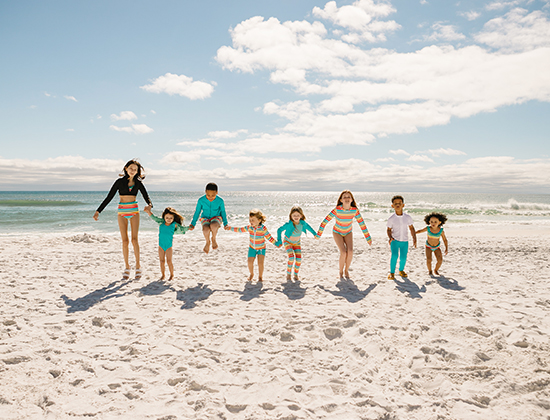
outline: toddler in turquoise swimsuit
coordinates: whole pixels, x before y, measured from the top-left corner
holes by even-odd
[[[159,224],[159,254],[161,274],[160,280],[165,280],[165,263],[167,263],[169,268],[170,274],[169,280],[172,280],[174,276],[174,269],[172,261],[173,249],[172,251],[173,238],[174,234],[185,234],[189,228],[182,225],[183,221],[183,217],[174,209],[170,207],[167,207],[162,214],[162,217],[155,216],[151,211],[151,207],[147,206],[144,210],[151,218],[153,220]]]
[[[420,230],[416,231],[417,235],[419,233],[427,232],[427,240],[425,245],[428,271],[430,276],[432,275],[432,253],[434,253],[437,260],[434,271],[435,275],[439,275],[439,270],[442,264],[443,258],[441,248],[441,239],[445,246],[445,256],[448,252],[448,242],[443,227],[444,223],[447,221],[447,217],[443,214],[439,213],[432,213],[423,218],[427,226]]]

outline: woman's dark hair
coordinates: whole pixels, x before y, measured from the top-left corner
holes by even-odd
[[[217,184],[213,183],[208,183],[206,186],[205,191],[213,191],[218,192],[218,188]]]
[[[129,176],[126,169],[131,165],[134,164],[136,165],[138,169],[137,173],[135,177],[136,178],[141,181],[145,178],[145,172],[143,167],[139,162],[137,159],[132,159],[125,164],[123,170],[123,174],[120,174],[120,176]]]
[[[428,224],[429,226],[430,219],[433,217],[437,218],[441,223],[441,227],[447,220],[447,218],[445,214],[433,212],[425,216],[424,220],[427,226]]]
[[[181,225],[183,224],[183,216],[177,212],[174,208],[170,207],[166,207],[162,214],[162,218],[163,220],[166,214],[170,214],[173,215],[174,219],[175,222]]]

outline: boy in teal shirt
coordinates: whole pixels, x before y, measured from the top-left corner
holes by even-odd
[[[189,226],[189,230],[193,230],[197,221],[200,216],[200,221],[202,225],[203,234],[206,240],[206,244],[203,250],[207,254],[210,250],[210,246],[212,243],[212,249],[217,249],[218,245],[216,241],[216,237],[222,222],[225,227],[228,224],[226,214],[224,201],[221,197],[217,196],[218,188],[215,183],[208,183],[205,189],[205,195],[199,198],[193,218]]]

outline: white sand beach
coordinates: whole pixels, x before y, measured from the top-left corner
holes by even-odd
[[[258,419],[427,420],[548,419],[550,411],[550,236],[523,235],[520,228],[492,235],[470,235],[446,230],[451,246],[438,279],[427,276],[421,235],[418,249],[409,251],[408,280],[387,281],[389,248],[383,237],[376,235],[372,248],[357,239],[351,281],[338,281],[336,245],[328,234],[319,241],[304,237],[301,282],[285,281],[286,253],[268,244],[264,284],[246,283],[248,236],[220,233],[220,249],[207,256],[201,253],[204,239],[198,232],[174,238],[175,280],[159,282],[156,235],[142,235],[140,240],[145,276],[140,280],[121,281],[122,261],[119,235],[88,235],[0,237],[0,378],[0,419]]]

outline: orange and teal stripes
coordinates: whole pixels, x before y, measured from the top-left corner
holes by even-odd
[[[139,214],[139,207],[137,201],[133,201],[135,202],[120,202],[118,208],[118,215],[126,218],[130,218],[137,214]]]
[[[263,224],[260,224],[257,228],[251,225],[244,227],[239,228],[235,227],[230,227],[230,230],[237,232],[249,232],[250,247],[256,250],[262,249],[266,248],[266,244],[265,239],[268,239],[271,243],[275,244],[276,241],[271,235]]]
[[[322,222],[318,230],[317,234],[321,236],[327,224],[335,217],[335,222],[333,231],[344,237],[352,231],[352,224],[354,219],[357,221],[365,237],[369,244],[372,243],[372,239],[362,216],[357,208],[353,207],[347,210],[340,206],[338,206],[331,211]]]

